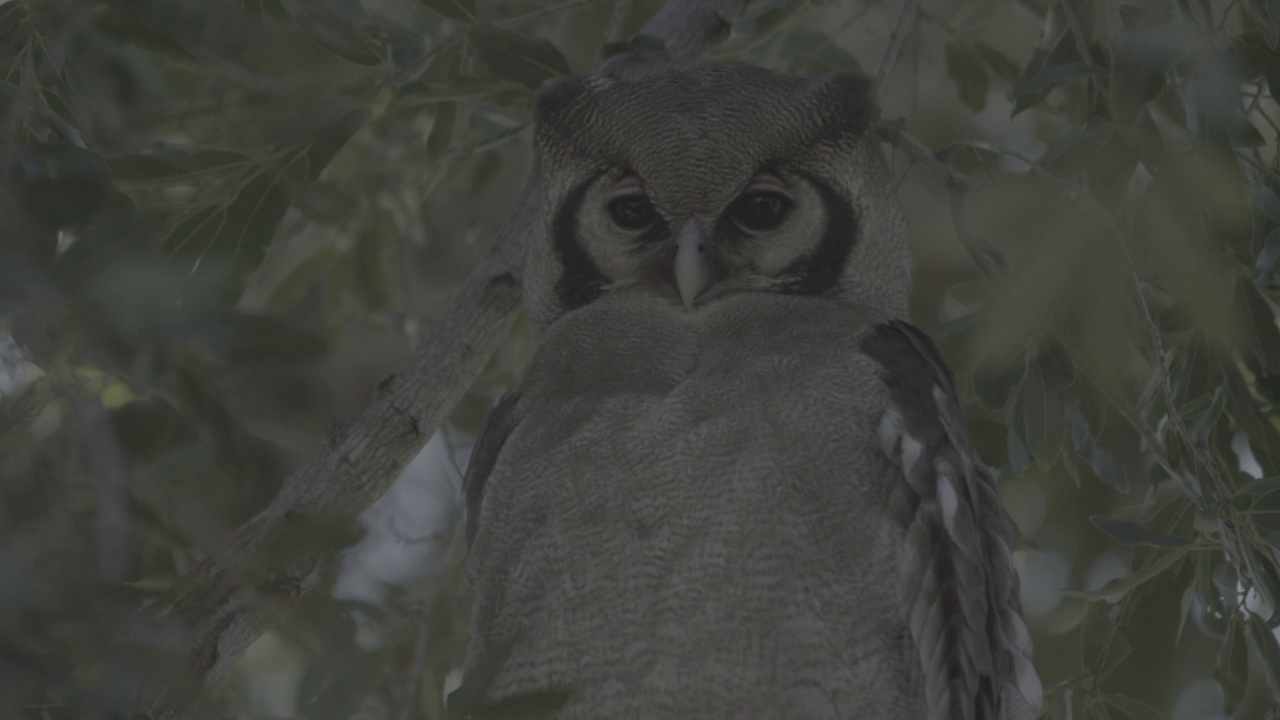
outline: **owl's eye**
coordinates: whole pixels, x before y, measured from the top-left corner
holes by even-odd
[[[732,203],[729,209],[729,214],[733,221],[746,230],[759,232],[775,229],[785,220],[791,207],[791,199],[779,192],[766,190],[748,191]]]
[[[656,209],[648,199],[641,195],[625,195],[612,199],[607,206],[607,210],[614,223],[623,229],[634,231],[645,229],[654,223],[657,217]]]

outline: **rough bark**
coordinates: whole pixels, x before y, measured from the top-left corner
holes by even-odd
[[[180,628],[186,669],[181,678],[139,689],[136,715],[157,720],[184,717],[206,687],[220,680],[246,649],[305,593],[319,585],[324,564],[339,548],[324,545],[321,529],[347,523],[381,495],[429,439],[477,377],[509,329],[520,305],[520,269],[524,228],[535,215],[528,194],[478,268],[468,277],[457,297],[414,352],[406,370],[381,382],[370,405],[353,421],[334,432],[327,447],[312,462],[287,479],[277,497],[265,511],[238,529],[222,551],[204,561],[178,582],[165,600],[151,610]],[[641,32],[662,42],[664,50],[659,54],[617,56],[604,71],[631,77],[690,64],[727,35],[729,24],[746,3],[720,0],[670,0]]]

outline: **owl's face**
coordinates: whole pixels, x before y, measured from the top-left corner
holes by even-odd
[[[533,312],[546,322],[609,293],[637,291],[660,295],[692,312],[728,294],[741,291],[843,296],[863,301],[880,300],[881,309],[894,316],[904,309],[908,269],[901,217],[891,193],[879,148],[866,132],[875,115],[866,80],[856,74],[816,80],[745,67],[722,67],[669,73],[641,81],[564,81],[540,95],[537,110],[538,179],[546,210],[543,242],[535,242],[527,284]]]

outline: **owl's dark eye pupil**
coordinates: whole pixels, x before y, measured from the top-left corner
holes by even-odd
[[[626,230],[642,230],[652,225],[657,216],[656,210],[652,204],[646,197],[639,195],[630,195],[615,198],[608,203],[607,208],[609,214],[614,223]]]
[[[749,231],[767,231],[778,227],[788,215],[792,201],[782,193],[770,191],[753,191],[745,194],[733,202],[730,208],[730,216],[740,226]]]

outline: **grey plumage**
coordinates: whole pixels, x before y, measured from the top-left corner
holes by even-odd
[[[491,701],[560,689],[573,693],[556,718],[944,718],[993,720],[1032,717],[1041,700],[1010,558],[1008,532],[991,477],[968,443],[949,371],[925,335],[903,322],[910,280],[904,226],[871,125],[876,115],[866,80],[856,74],[813,80],[739,66],[674,72],[640,81],[568,80],[543,91],[536,112],[534,180],[545,213],[531,229],[525,287],[531,314],[542,329],[537,352],[518,387],[495,408],[476,447],[467,481],[470,586],[474,599],[468,670],[502,660],[488,693]]]

